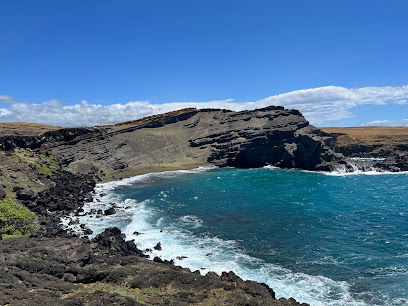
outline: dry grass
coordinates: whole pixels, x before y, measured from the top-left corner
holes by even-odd
[[[387,127],[371,126],[369,127],[325,127],[320,129],[326,132],[333,134],[341,134],[348,135],[354,137],[365,137],[375,139],[373,138],[389,137],[396,138],[394,137],[400,138],[404,138],[408,139],[408,127]]]
[[[338,138],[338,140],[349,141],[384,141],[382,142],[407,141],[408,143],[408,127],[345,127],[343,128],[333,127],[320,128],[326,132],[332,134]]]
[[[320,128],[325,132],[332,134],[336,137],[338,146],[343,148],[355,146],[356,147],[360,146],[373,147],[372,153],[380,153],[381,149],[384,152],[406,152],[408,149],[408,127],[346,127],[342,128],[334,127],[328,127],[326,128]]]
[[[0,123],[0,137],[3,135],[17,135],[34,136],[39,135],[48,131],[56,130],[61,129],[61,127],[53,126],[42,124],[33,123],[15,122],[8,122],[6,123]]]

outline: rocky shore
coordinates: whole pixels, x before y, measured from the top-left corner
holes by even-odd
[[[16,196],[20,203],[31,209],[37,215],[37,223],[30,237],[11,238],[0,240],[0,305],[7,305],[187,305],[205,303],[211,305],[299,305],[294,299],[276,299],[273,290],[266,285],[250,281],[244,281],[232,272],[224,273],[220,276],[210,272],[205,276],[173,265],[172,262],[162,261],[158,258],[151,259],[135,246],[134,241],[125,241],[125,236],[116,228],[109,228],[92,240],[76,237],[62,229],[60,225],[60,217],[73,212],[80,212],[84,201],[90,201],[95,183],[91,175],[76,175],[59,169],[51,176],[55,185],[38,193],[25,189],[17,189]]]
[[[244,281],[232,272],[225,272],[220,276],[210,272],[203,276],[197,271],[193,272],[157,258],[150,259],[131,241],[125,241],[125,236],[116,228],[109,228],[92,240],[77,237],[61,228],[60,217],[73,213],[81,213],[83,203],[92,200],[92,192],[96,182],[141,173],[171,169],[189,168],[214,163],[220,166],[248,167],[276,163],[283,167],[298,165],[314,167],[335,158],[329,147],[332,138],[311,127],[298,112],[285,110],[281,108],[269,108],[255,112],[236,113],[222,110],[208,110],[200,111],[189,109],[108,127],[68,129],[34,125],[31,130],[26,123],[20,130],[17,124],[2,124],[3,133],[0,139],[0,205],[14,209],[20,205],[35,213],[29,234],[18,229],[22,222],[29,222],[20,216],[12,227],[5,218],[1,223],[1,236],[0,247],[0,272],[2,276],[0,283],[0,305],[98,305],[105,304],[128,305],[188,305],[197,304],[218,305],[300,305],[295,299],[276,299],[274,291],[266,285],[251,281]],[[307,162],[296,150],[307,144],[316,154]],[[275,148],[270,158],[266,153],[261,157],[262,148]],[[259,159],[252,158],[253,153],[259,154]]]
[[[211,272],[204,276],[197,271],[193,272],[173,265],[171,261],[163,261],[159,258],[149,258],[116,228],[110,228],[93,239],[79,238],[63,229],[60,223],[61,217],[74,213],[81,214],[83,203],[91,201],[96,182],[118,179],[149,172],[192,168],[211,165],[246,168],[270,165],[286,168],[329,171],[347,162],[342,153],[336,151],[336,138],[310,125],[298,111],[275,106],[252,111],[234,112],[223,110],[205,110],[187,109],[110,126],[86,128],[62,128],[24,124],[1,124],[0,153],[0,238],[8,238],[0,240],[0,305],[195,305],[300,305],[294,299],[275,298],[274,291],[266,285],[251,281],[244,281],[232,272],[226,272],[219,276]],[[391,155],[381,165],[393,171],[404,170],[407,164],[406,156],[397,151],[398,155]],[[15,219],[9,219],[11,210]]]
[[[375,169],[378,171],[388,171],[393,172],[408,171],[408,127],[347,127],[345,128],[331,127],[322,128],[322,130],[336,137],[336,152],[343,154],[345,158],[341,163],[347,167],[351,171],[353,171],[351,164],[357,165],[362,169],[366,168],[371,169]],[[363,163],[358,159],[368,159],[368,162]],[[350,163],[350,158],[355,160]]]

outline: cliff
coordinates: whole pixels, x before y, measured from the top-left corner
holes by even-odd
[[[24,136],[10,135],[0,137],[0,149],[9,150],[16,147],[36,149],[52,156],[62,164],[64,168],[74,173],[88,173],[95,170],[104,179],[120,178],[148,172],[197,167],[212,164],[223,167],[228,166],[243,168],[271,165],[284,168],[298,168],[310,170],[329,170],[332,163],[340,158],[333,153],[335,142],[334,137],[310,125],[297,110],[287,110],[281,107],[269,107],[252,111],[235,112],[224,110],[207,109],[201,110],[187,109],[115,125],[87,128],[54,129],[37,135]]]
[[[324,132],[329,133],[336,137],[338,151],[348,157],[385,157],[391,154],[398,153],[396,154],[408,152],[408,127],[376,127],[372,126],[370,127],[331,127],[321,128]]]
[[[391,171],[393,172],[408,171],[408,127],[376,127],[345,127],[341,128],[333,127],[322,128],[323,131],[330,133],[336,138],[337,144],[335,150],[343,155],[347,158],[377,158],[385,160],[371,161],[369,167],[378,171]]]

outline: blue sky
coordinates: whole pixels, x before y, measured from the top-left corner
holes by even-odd
[[[408,0],[353,0],[308,0],[222,1],[179,0],[65,1],[23,1],[1,0],[0,5],[0,121],[27,121],[66,125],[79,125],[113,123],[192,104],[237,109],[261,107],[268,102],[299,108],[313,124],[321,126],[335,125],[342,126],[376,124],[408,125],[408,55]]]

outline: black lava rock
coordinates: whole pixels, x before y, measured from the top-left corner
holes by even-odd
[[[38,196],[38,194],[37,194],[31,190],[23,189],[19,189],[21,190],[18,190],[16,195],[17,197],[17,199],[25,201],[29,200],[33,200],[37,198]]]
[[[98,251],[101,253],[110,255],[114,256],[125,255],[136,255],[142,257],[146,257],[141,250],[138,249],[133,241],[125,241],[126,236],[116,227],[106,228],[105,231],[95,237],[91,242],[98,243]]]
[[[116,213],[116,211],[112,206],[111,208],[104,210],[104,214],[108,216],[108,215],[112,215]]]

